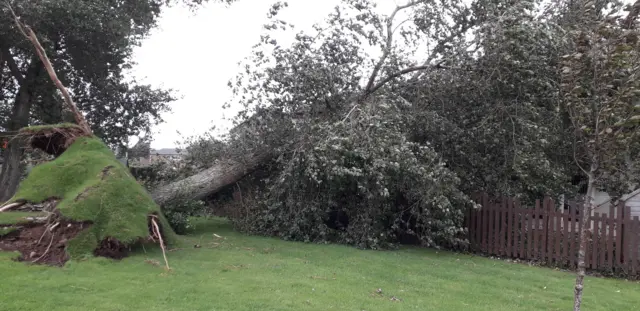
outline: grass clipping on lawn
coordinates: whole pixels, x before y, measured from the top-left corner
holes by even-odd
[[[68,137],[73,140],[55,160],[34,167],[26,179],[22,181],[11,202],[21,201],[40,202],[53,198],[58,199],[57,210],[63,217],[76,222],[92,222],[91,227],[69,241],[67,245],[67,251],[71,259],[93,256],[93,251],[106,239],[115,240],[126,245],[131,245],[144,240],[150,236],[149,215],[158,215],[163,236],[168,243],[175,242],[175,234],[162,214],[160,208],[153,200],[150,195],[135,179],[124,165],[118,161],[112,151],[99,139],[94,136]],[[26,128],[21,131],[22,135],[31,137],[31,145],[34,146],[45,137],[52,138],[56,135],[73,132],[69,125],[53,125]]]

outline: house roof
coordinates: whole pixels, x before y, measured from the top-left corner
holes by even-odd
[[[160,149],[151,149],[150,152],[151,155],[178,155],[182,154],[182,152],[178,152],[175,148],[162,148]]]
[[[640,195],[640,188],[639,188],[634,191],[621,197],[621,200],[626,201],[630,199],[639,195]]]
[[[639,188],[629,193],[621,196],[619,200],[624,202],[639,195],[640,195],[640,188]],[[611,202],[611,198],[599,204],[597,205],[599,206],[603,206],[601,205],[607,204]]]

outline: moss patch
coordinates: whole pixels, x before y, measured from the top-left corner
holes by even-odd
[[[20,130],[21,133],[36,133],[48,130],[58,129],[81,128],[77,125],[72,123],[59,123],[61,124],[47,125],[40,125],[27,127]]]
[[[132,244],[148,236],[148,214],[159,214],[163,233],[168,243],[175,241],[175,235],[160,211],[160,207],[153,201],[149,193],[134,179],[125,166],[116,159],[113,153],[102,141],[95,137],[77,137],[71,145],[58,157],[53,161],[36,166],[25,180],[21,183],[17,192],[11,201],[26,200],[32,202],[41,202],[51,198],[59,198],[57,208],[61,215],[73,221],[82,222],[88,221],[93,224],[90,229],[69,242],[67,249],[72,258],[90,256],[101,241],[109,237],[116,239],[125,244]],[[28,128],[23,131],[35,132],[52,128],[52,125],[34,128]],[[61,125],[55,125],[59,129]]]

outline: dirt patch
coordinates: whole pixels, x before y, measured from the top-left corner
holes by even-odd
[[[114,259],[121,259],[127,256],[128,252],[128,248],[123,244],[117,240],[112,238],[108,238],[103,240],[100,244],[94,251],[94,255],[106,257]]]
[[[68,241],[76,236],[82,231],[91,226],[91,224],[85,223],[63,221],[51,231],[47,230],[47,224],[25,224],[15,228],[16,230],[0,237],[0,251],[19,251],[22,255],[17,259],[20,261],[31,262],[56,266],[63,266],[65,262],[70,259],[65,249]]]

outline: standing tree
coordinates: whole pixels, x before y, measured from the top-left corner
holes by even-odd
[[[562,66],[564,105],[571,119],[574,135],[575,161],[588,180],[586,196],[582,210],[578,266],[575,288],[574,311],[580,310],[584,286],[583,282],[585,274],[585,254],[587,247],[587,232],[589,228],[589,218],[594,206],[594,193],[597,188],[604,188],[615,196],[629,190],[630,186],[637,186],[639,180],[638,167],[640,163],[640,76],[640,36],[638,24],[636,20],[640,9],[640,0],[631,6],[626,18],[620,17],[620,7],[607,8],[610,12],[604,13],[604,7],[597,7],[593,1],[577,1],[576,6],[569,9],[582,14],[574,14],[573,29],[570,29],[571,53],[563,56]]]

